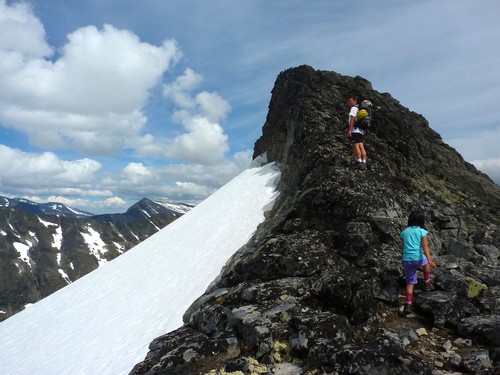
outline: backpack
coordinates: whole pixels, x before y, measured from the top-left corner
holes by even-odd
[[[370,110],[372,106],[372,103],[368,100],[363,100],[358,106],[358,113],[356,117],[355,124],[354,126],[361,130],[365,131],[369,130],[368,129],[371,125],[371,115]]]

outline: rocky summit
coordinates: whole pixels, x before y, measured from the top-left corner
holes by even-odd
[[[283,375],[344,374],[443,374],[450,373],[500,374],[500,187],[466,161],[434,131],[424,117],[406,108],[388,93],[378,93],[366,79],[300,66],[280,73],[275,83],[262,136],[255,144],[254,157],[264,155],[281,165],[280,196],[250,241],[235,253],[216,279],[185,313],[183,326],[154,340],[144,361],[135,366],[130,374],[279,374]],[[425,212],[431,252],[439,267],[431,272],[436,290],[426,294],[417,284],[414,314],[401,316],[405,285],[402,270],[399,234],[406,226],[409,213],[417,209]],[[346,100],[350,94],[373,102],[372,125],[366,138],[368,168],[361,170],[353,168],[354,156],[346,134],[347,112]]]

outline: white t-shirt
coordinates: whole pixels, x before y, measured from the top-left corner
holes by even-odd
[[[358,106],[352,106],[349,113],[349,123],[350,125],[351,117],[351,116],[355,118],[359,110]],[[364,131],[358,128],[354,125],[352,130],[351,133],[359,133],[364,135]]]

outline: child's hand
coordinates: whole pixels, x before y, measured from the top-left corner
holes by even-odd
[[[430,267],[433,269],[437,268],[437,265],[434,261],[430,260],[429,263]]]

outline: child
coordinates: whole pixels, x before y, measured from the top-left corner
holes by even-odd
[[[407,228],[401,232],[400,236],[402,240],[401,247],[403,251],[403,264],[406,281],[406,301],[403,312],[406,314],[412,314],[412,306],[414,285],[417,284],[417,269],[423,268],[425,282],[424,287],[424,291],[432,291],[434,287],[430,280],[430,268],[436,268],[437,266],[431,258],[427,237],[428,231],[424,228],[425,224],[425,218],[423,213],[419,211],[413,211],[409,216]]]

